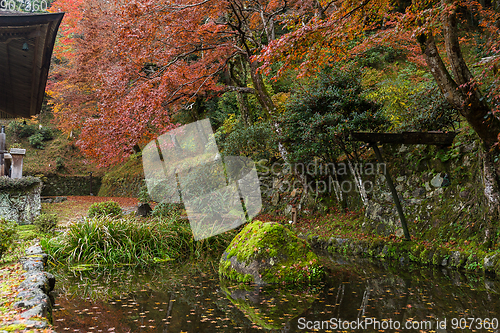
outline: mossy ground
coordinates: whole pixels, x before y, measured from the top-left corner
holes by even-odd
[[[102,180],[102,184],[98,194],[100,196],[110,196],[133,197],[137,197],[144,180],[144,174],[142,162],[142,155],[139,153],[129,157],[126,161],[108,170]]]
[[[260,273],[262,279],[267,283],[300,283],[309,282],[313,283],[321,280],[323,276],[324,272],[319,262],[317,255],[312,252],[310,246],[305,241],[300,239],[292,232],[279,223],[255,221],[246,226],[233,240],[226,250],[227,256],[226,260],[222,257],[219,268],[219,273],[223,276],[236,281],[245,282],[252,282],[254,277],[248,274],[244,275],[237,272],[231,268],[230,257],[236,257],[238,261],[247,264],[253,261],[259,262],[267,260],[271,265]]]

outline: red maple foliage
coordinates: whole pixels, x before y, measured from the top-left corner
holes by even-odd
[[[200,96],[204,97],[230,90],[240,93],[254,93],[263,108],[270,116],[274,109],[273,103],[266,89],[261,75],[257,73],[258,62],[251,60],[251,56],[259,53],[263,46],[275,37],[274,19],[290,6],[288,1],[200,1],[184,0],[175,2],[165,1],[132,1],[124,3],[102,1],[82,2],[75,6],[80,13],[69,17],[82,17],[79,21],[69,19],[62,24],[72,26],[64,30],[72,32],[72,46],[75,52],[75,58],[67,64],[65,71],[59,71],[60,81],[52,85],[51,95],[60,127],[66,131],[80,131],[78,144],[87,155],[94,158],[104,165],[116,162],[131,152],[135,145],[143,146],[155,136],[174,127],[170,117],[181,108],[189,109]],[[57,0],[53,5],[53,10],[75,9],[65,0]],[[247,76],[251,77],[251,83],[247,82]]]

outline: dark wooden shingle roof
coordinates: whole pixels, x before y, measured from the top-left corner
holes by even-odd
[[[38,114],[41,109],[53,49],[58,28],[64,13],[24,13],[0,10],[0,118],[21,117],[28,117]]]

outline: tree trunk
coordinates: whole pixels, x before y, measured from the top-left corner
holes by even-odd
[[[258,71],[258,63],[249,59],[248,60],[250,67],[250,73],[254,88],[256,92],[256,96],[268,116],[270,120],[275,109],[275,106],[268,93],[261,75]]]
[[[241,92],[236,92],[237,95],[236,95],[238,103],[240,107],[241,116],[244,126],[246,127],[250,126],[251,123],[250,118],[250,112],[248,106],[248,100],[247,95]]]
[[[445,47],[451,66],[454,78],[452,78],[439,54],[434,37],[430,32],[422,34],[417,38],[425,57],[426,62],[441,91],[448,102],[462,114],[467,121],[480,137],[486,149],[489,150],[498,142],[498,136],[500,132],[500,120],[492,114],[491,109],[486,103],[480,92],[476,83],[466,64],[460,49],[458,37],[457,21],[455,12],[446,12],[443,16],[443,35],[445,42]],[[448,5],[454,1],[449,0],[442,0],[443,5]]]
[[[456,2],[452,0],[441,0],[441,4],[445,7],[442,16],[443,34],[447,56],[450,63],[453,79],[448,71],[438,51],[434,37],[430,31],[417,37],[428,66],[441,91],[448,102],[455,108],[459,110],[462,115],[482,140],[486,152],[481,157],[483,161],[482,177],[488,218],[484,220],[496,220],[500,213],[500,195],[498,178],[494,170],[494,166],[492,162],[492,152],[499,140],[500,126],[500,120],[494,115],[482,95],[463,57],[459,44],[456,14],[454,10],[448,10],[448,6],[452,5]],[[485,243],[491,237],[488,225],[485,231]]]

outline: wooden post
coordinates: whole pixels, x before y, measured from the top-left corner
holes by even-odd
[[[400,219],[406,240],[411,240],[411,238],[408,230],[407,223],[398,195],[393,183],[389,172],[387,168],[386,169],[385,179],[386,177],[387,184],[391,191],[392,196]],[[378,148],[377,143],[370,143],[371,147],[372,146],[379,163],[385,164],[381,154]]]
[[[90,196],[93,196],[92,189],[92,177],[93,173],[91,172],[89,172],[89,176],[90,188]]]
[[[294,206],[291,210],[292,218],[293,225],[295,225],[297,221],[297,211],[295,207]]]
[[[5,127],[6,126],[2,125],[0,131],[0,176],[3,176],[7,174],[8,170],[5,170],[5,166],[4,155],[6,153],[5,148],[5,142],[6,138],[5,131]]]

